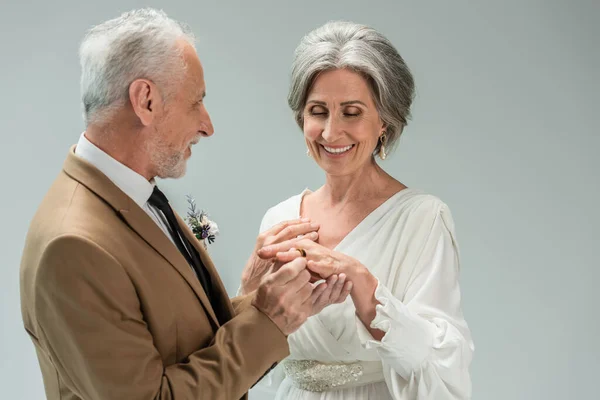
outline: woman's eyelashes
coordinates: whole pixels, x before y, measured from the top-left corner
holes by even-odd
[[[328,110],[323,108],[324,107],[313,107],[309,109],[309,114],[312,116],[327,116],[328,114]],[[342,116],[346,117],[356,117],[360,115],[361,111],[357,109],[350,109],[348,110],[343,110]]]

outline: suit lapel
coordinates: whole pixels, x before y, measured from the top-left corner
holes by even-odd
[[[220,296],[218,300],[220,304],[224,305],[229,315],[227,316],[229,320],[234,314],[234,310],[226,290],[207,251],[205,249],[202,243],[196,238],[191,230],[178,214],[175,213],[177,219],[188,241],[195,247],[199,254],[201,260],[210,276],[214,290],[212,294]]]
[[[75,145],[70,151],[63,167],[64,172],[72,178],[88,188],[114,208],[125,223],[156,251],[182,276],[192,289],[217,328],[219,323],[211,304],[198,279],[181,253],[151,218],[130,198],[111,182],[108,178],[92,165],[74,154]],[[211,262],[211,278],[215,275],[214,267]],[[218,284],[222,287],[220,280],[213,278]]]
[[[219,326],[219,322],[207,296],[200,282],[192,269],[184,257],[177,248],[168,238],[165,234],[147,214],[135,204],[131,204],[134,206],[127,210],[118,210],[127,223],[134,231],[169,262],[187,282],[192,288],[216,326]]]

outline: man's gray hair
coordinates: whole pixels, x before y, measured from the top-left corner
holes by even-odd
[[[294,53],[288,102],[295,115],[296,122],[303,129],[303,110],[306,104],[307,96],[316,77],[322,72],[335,69],[348,69],[359,73],[364,76],[369,85],[379,114],[386,127],[386,133],[389,149],[393,148],[410,116],[410,107],[414,98],[414,82],[411,72],[398,52],[385,36],[370,27],[346,21],[331,21],[309,33],[301,41]],[[380,141],[374,151],[379,151]]]
[[[168,99],[174,92],[178,82],[183,78],[186,67],[182,57],[182,47],[177,45],[177,41],[182,39],[194,46],[195,38],[191,30],[185,25],[170,18],[162,11],[147,8],[125,12],[120,16],[102,23],[90,29],[84,37],[79,50],[80,62],[82,70],[81,79],[81,92],[86,125],[93,123],[104,123],[109,119],[115,110],[127,104],[129,97],[129,86],[136,79],[148,79],[155,83],[164,97]]]

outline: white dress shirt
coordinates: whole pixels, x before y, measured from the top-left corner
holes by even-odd
[[[154,181],[149,181],[139,174],[118,161],[100,149],[92,143],[85,137],[85,133],[82,133],[75,149],[75,154],[90,163],[99,170],[149,215],[152,220],[156,223],[170,240],[174,243],[166,220],[161,211],[148,203],[148,201],[153,191],[155,185]]]

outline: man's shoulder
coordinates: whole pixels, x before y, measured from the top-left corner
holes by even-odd
[[[74,260],[83,254],[89,254],[92,258],[101,255],[108,256],[106,250],[111,247],[110,243],[120,243],[115,235],[119,218],[111,207],[83,185],[61,172],[52,184],[40,203],[29,225],[22,252],[20,263],[21,298],[26,326],[32,326],[31,317],[35,314],[32,308],[36,290],[40,281],[40,273],[47,269],[62,268],[63,260]]]
[[[61,173],[55,180],[42,200],[30,223],[26,243],[25,250],[32,247],[41,248],[46,244],[58,237],[80,237],[94,241],[95,237],[103,236],[117,225],[122,224],[115,210],[102,199],[82,184]]]

